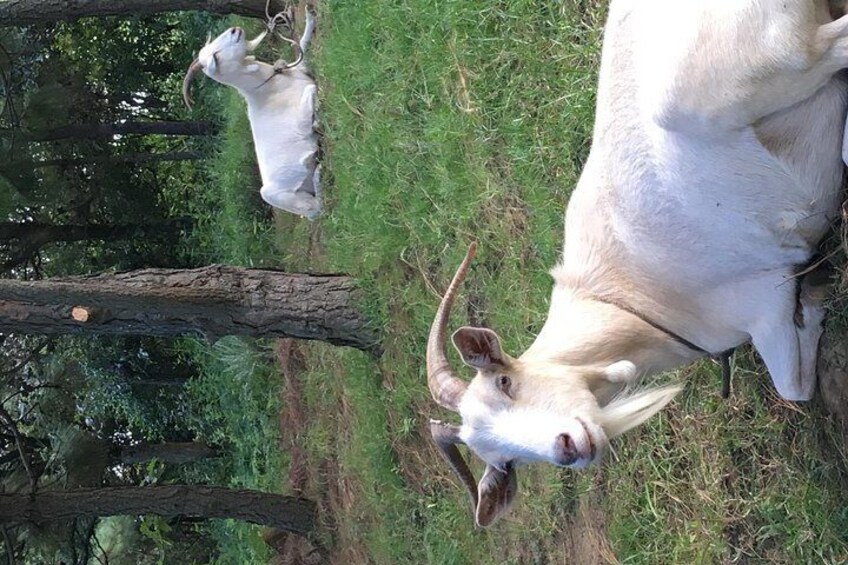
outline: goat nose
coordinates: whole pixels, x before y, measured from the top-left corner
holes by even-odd
[[[575,462],[579,457],[579,453],[576,444],[570,435],[566,433],[558,435],[556,442],[557,451],[559,452],[562,458],[562,465],[569,465]]]

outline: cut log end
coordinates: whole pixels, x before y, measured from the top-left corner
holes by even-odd
[[[77,306],[71,309],[71,317],[76,321],[82,323],[88,322],[91,318],[91,312],[86,307]]]

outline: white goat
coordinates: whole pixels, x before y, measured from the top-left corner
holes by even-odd
[[[305,30],[299,43],[289,40],[299,54],[293,63],[272,65],[258,61],[251,55],[267,33],[247,42],[244,31],[238,27],[230,28],[203,47],[186,74],[183,85],[183,98],[190,109],[189,89],[192,78],[199,69],[215,81],[236,88],[247,102],[249,119],[263,185],[260,191],[263,200],[272,206],[313,219],[320,211],[319,193],[320,167],[317,162],[318,137],[314,129],[314,116],[316,85],[302,60],[314,30],[314,18],[311,10],[307,9]]]
[[[452,336],[464,362],[478,371],[470,384],[452,375],[445,353],[445,328],[452,301],[473,253],[472,247],[440,304],[427,345],[428,384],[436,402],[462,416],[462,426],[432,422],[431,429],[436,443],[471,494],[479,526],[491,525],[510,506],[517,487],[515,465],[537,461],[578,468],[598,462],[610,439],[644,422],[671,400],[680,388],[673,386],[629,394],[619,392],[627,383],[751,341],[765,362],[778,393],[788,400],[807,400],[814,394],[818,343],[824,314],[818,290],[799,281],[798,271],[811,260],[816,245],[837,214],[844,167],[841,153],[848,95],[840,70],[848,66],[848,16],[830,13],[828,0],[612,0],[605,32],[592,149],[567,209],[563,262],[553,270],[554,286],[547,321],[532,346],[518,359],[503,353],[498,336],[489,329],[464,327]],[[478,486],[455,444],[464,443],[487,464]]]

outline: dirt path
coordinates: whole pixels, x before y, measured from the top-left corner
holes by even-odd
[[[827,411],[835,417],[837,423],[841,425],[842,431],[843,447],[848,449],[848,336],[826,332],[822,339],[818,369],[819,380],[818,384],[820,397]]]
[[[304,409],[298,376],[304,369],[304,356],[294,339],[278,339],[275,346],[275,355],[283,377],[283,408],[278,416],[280,432],[280,449],[290,455],[290,465],[286,483],[282,486],[283,490],[301,496],[314,498],[315,485],[311,484],[313,479],[310,475],[306,452],[303,444],[306,428]],[[302,537],[277,530],[271,530],[263,536],[267,544],[272,547],[277,554],[273,563],[281,565],[309,565],[327,562],[328,557],[325,549]],[[320,497],[319,504],[322,525],[332,514],[328,510],[326,497]]]

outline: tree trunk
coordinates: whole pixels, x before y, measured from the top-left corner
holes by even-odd
[[[37,168],[56,167],[65,168],[82,165],[103,164],[114,164],[127,163],[140,165],[153,163],[198,160],[206,158],[204,153],[196,151],[184,151],[180,152],[152,153],[129,153],[113,155],[102,155],[87,157],[49,159],[37,161],[14,161],[3,165],[2,169],[13,171],[19,167]]]
[[[0,241],[14,241],[15,245],[7,245],[8,258],[3,266],[5,270],[10,270],[28,261],[46,245],[51,243],[93,240],[114,241],[128,240],[139,237],[154,238],[160,241],[165,238],[175,238],[181,231],[191,228],[191,220],[187,218],[177,218],[145,224],[104,225],[100,224],[58,225],[38,222],[0,222]]]
[[[0,2],[0,26],[15,26],[62,21],[70,21],[89,16],[141,16],[170,11],[201,10],[221,14],[234,14],[255,17],[265,17],[265,0],[73,0],[6,0]],[[271,15],[285,9],[285,1],[275,0],[271,2]]]
[[[156,459],[162,463],[179,465],[196,461],[201,459],[218,457],[220,452],[204,443],[196,442],[170,442],[157,444],[151,443],[145,443],[129,446],[118,446],[113,457],[113,462],[129,465],[148,462]]]
[[[173,336],[198,332],[212,340],[225,335],[236,335],[314,339],[376,352],[376,336],[357,307],[359,293],[353,280],[347,276],[288,274],[276,271],[213,266],[189,270],[149,269],[116,274],[105,274],[38,281],[0,279],[0,332],[54,334],[80,333]]]
[[[306,499],[256,491],[210,486],[170,485],[166,486],[112,487],[66,491],[43,491],[32,494],[0,494],[0,522],[29,522],[42,523],[84,517],[100,517],[122,515],[154,514],[169,517],[185,516],[204,518],[228,518],[276,528],[303,535],[313,530],[316,510],[314,502]]]
[[[0,129],[0,136],[7,137],[18,136],[21,140],[31,142],[40,142],[55,141],[67,139],[88,140],[106,138],[111,138],[117,135],[171,135],[204,136],[215,133],[215,126],[209,122],[191,121],[153,121],[149,122],[127,122],[112,124],[71,124],[47,130],[39,130],[27,131],[11,129]]]
[[[160,388],[165,387],[183,387],[187,381],[187,378],[178,377],[164,378],[148,378],[142,377],[140,378],[127,380],[127,384],[133,389],[137,388],[152,387]]]
[[[58,242],[68,242],[90,240],[104,240],[113,241],[130,239],[136,237],[158,237],[169,234],[175,234],[191,226],[190,220],[186,218],[178,218],[144,224],[70,224],[60,225],[37,222],[0,222],[0,241],[16,240],[24,247],[37,249],[49,243]]]

